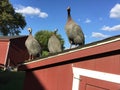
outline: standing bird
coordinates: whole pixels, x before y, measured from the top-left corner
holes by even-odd
[[[41,54],[41,47],[37,40],[32,36],[32,30],[33,29],[29,28],[28,27],[29,35],[25,42],[25,47],[26,45],[29,55],[29,60],[33,59],[37,56],[39,55],[40,58]]]
[[[57,28],[53,33],[51,37],[49,38],[48,43],[48,48],[50,52],[50,53],[54,53],[61,52],[62,51],[62,47],[61,43],[56,34],[58,30]]]
[[[78,46],[83,45],[84,45],[85,41],[84,34],[82,31],[81,27],[74,22],[71,16],[70,12],[71,10],[69,6],[67,9],[68,16],[67,21],[67,22],[65,26],[66,33],[68,37],[69,41],[71,45],[70,46],[71,49],[72,45],[80,45]]]

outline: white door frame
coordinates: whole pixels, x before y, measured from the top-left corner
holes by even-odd
[[[120,84],[120,75],[114,74],[103,72],[92,70],[80,68],[74,67],[72,67],[73,73],[73,81],[72,90],[79,90],[80,81],[80,77],[81,75],[84,76],[92,78],[106,81],[115,83]]]

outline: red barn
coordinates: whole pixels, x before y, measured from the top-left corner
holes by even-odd
[[[120,90],[120,35],[116,36],[114,36],[103,40],[87,44],[82,47],[75,48],[70,50],[66,50],[60,53],[46,57],[41,58],[36,60],[20,63],[19,71],[20,70],[26,71],[26,75],[24,85],[24,90]],[[9,58],[11,59],[13,63],[17,64],[17,63],[25,61],[28,57],[28,53],[25,48],[24,43],[26,39],[26,37],[15,37],[17,38],[1,39],[0,42],[0,63],[2,64],[6,64],[6,62]]]
[[[91,43],[86,45],[85,46],[69,50],[66,50],[61,53],[44,58],[40,58],[40,59],[29,62],[23,63],[22,64],[19,69],[22,70],[26,71],[26,77],[24,86],[24,90],[120,90],[120,35],[112,37],[100,41]]]
[[[8,60],[10,60],[10,64],[13,65],[17,65],[17,63],[22,62],[26,60],[28,56],[28,54],[27,50],[25,46],[25,41],[27,37],[28,36],[0,36],[0,64],[1,66],[5,65],[3,66],[7,65]]]

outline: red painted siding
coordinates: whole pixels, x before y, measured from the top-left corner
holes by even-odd
[[[38,60],[25,63],[21,63],[23,64],[18,68],[21,70],[25,70],[27,74],[26,77],[24,86],[24,90],[72,90],[73,80],[74,77],[72,68],[74,67],[92,70],[100,72],[104,72],[109,73],[120,75],[120,39],[117,40],[112,42],[106,43],[100,45],[100,43],[85,46],[81,48],[72,50],[55,55],[45,58],[38,59]],[[107,90],[105,89],[113,90],[117,90],[120,88],[120,84],[96,79],[90,78],[83,76],[79,76],[82,78],[78,79],[80,83],[78,89],[76,90]],[[111,38],[110,40],[107,41],[111,41]],[[109,87],[110,85],[110,89]]]
[[[71,90],[72,86],[72,69],[71,67],[73,66],[69,65],[64,65],[62,66],[55,66],[48,68],[47,67],[43,69],[35,70],[31,72],[32,71],[28,72],[27,73],[27,74],[25,82],[24,90]]]
[[[18,38],[10,40],[10,46],[8,55],[8,59],[12,60],[11,61],[11,65],[15,64],[16,65],[21,62],[23,62],[28,59],[28,52],[25,46],[25,43],[26,37],[21,37],[23,38]]]
[[[5,64],[7,57],[9,45],[9,41],[5,40],[4,42],[0,40],[0,64],[5,65]]]
[[[80,89],[78,90],[119,90],[120,88],[120,84],[117,84],[113,83],[100,80],[95,79],[82,76],[81,75],[82,82],[81,80]]]
[[[10,65],[16,65],[21,62],[23,62],[28,59],[28,52],[25,46],[25,41],[27,37],[28,36],[20,36],[10,37],[6,37],[2,36],[4,37],[0,37],[0,64],[5,65],[6,65],[9,58],[10,62]]]
[[[98,58],[95,58],[91,60],[87,60],[82,62],[75,63],[74,66],[76,67],[83,68],[87,69],[94,70],[98,71],[111,73],[120,74],[120,55],[111,55],[109,56],[102,57]]]

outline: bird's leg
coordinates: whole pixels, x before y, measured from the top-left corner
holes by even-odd
[[[70,41],[70,50],[72,47],[72,41]]]
[[[32,61],[34,58],[34,56],[32,54],[31,57]]]
[[[72,48],[72,44],[70,44],[70,50]]]
[[[32,59],[31,58],[31,55],[29,55],[29,59],[28,60]]]
[[[29,55],[29,60],[28,58],[29,62],[32,58],[32,55]]]
[[[79,45],[75,45],[75,48],[79,47]]]

